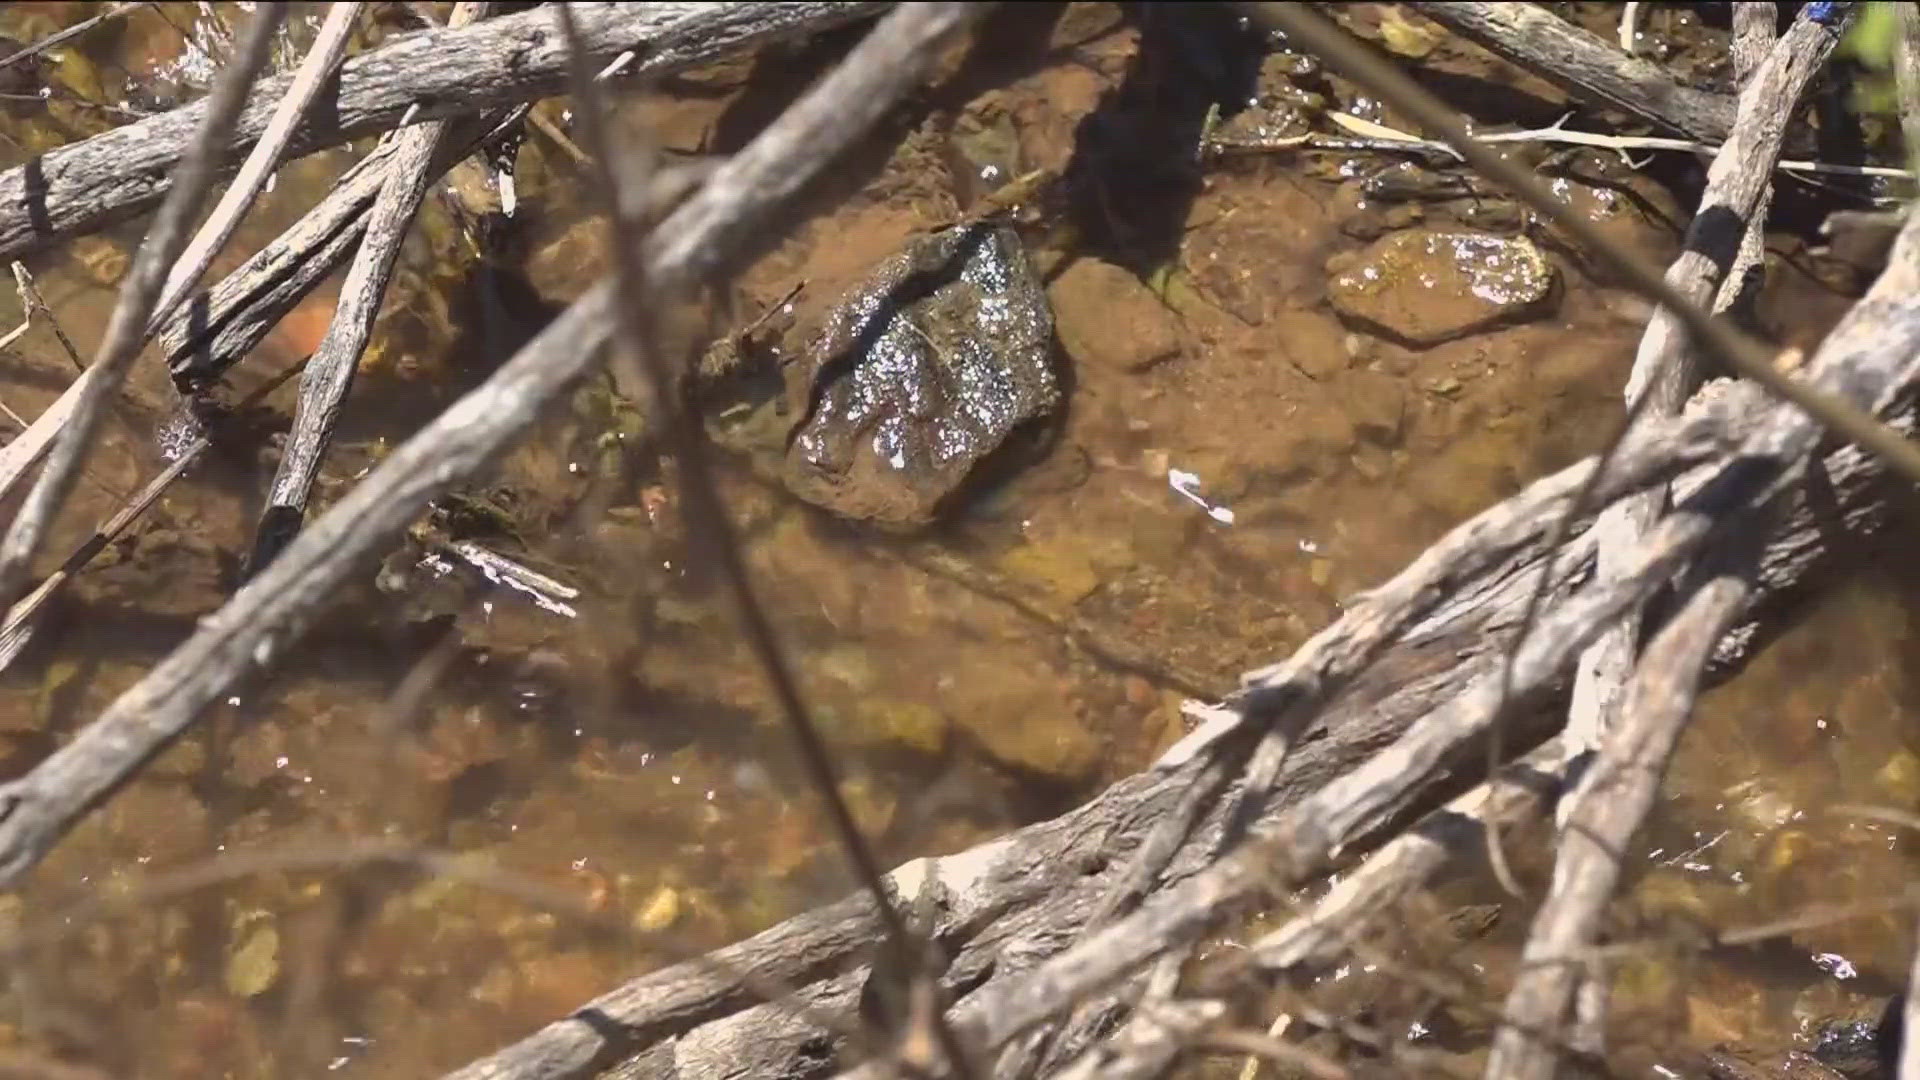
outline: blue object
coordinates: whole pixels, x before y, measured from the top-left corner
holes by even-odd
[[[1831,26],[1838,22],[1843,15],[1846,4],[1832,0],[1823,0],[1823,2],[1811,2],[1804,5],[1804,12],[1809,20],[1824,26]]]

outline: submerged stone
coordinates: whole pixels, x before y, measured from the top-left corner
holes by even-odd
[[[1355,254],[1329,265],[1328,295],[1334,309],[1346,320],[1365,329],[1413,346],[1430,346],[1543,314],[1552,295],[1557,272],[1551,260],[1530,239],[1471,232],[1416,229],[1391,233]]]
[[[1061,398],[1060,382],[1052,364],[1053,319],[1046,295],[1013,232],[1006,228],[985,224],[953,228],[918,239],[889,259],[830,309],[802,358],[786,372],[788,393],[799,419],[789,437],[785,466],[787,486],[797,495],[844,517],[889,528],[909,529],[929,523],[980,463],[1021,427],[1054,411]]]

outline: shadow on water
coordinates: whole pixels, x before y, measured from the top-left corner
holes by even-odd
[[[1075,152],[1064,172],[1068,219],[1084,252],[1144,273],[1177,257],[1191,206],[1205,179],[1195,157],[1208,111],[1217,105],[1223,117],[1233,116],[1253,99],[1266,46],[1264,37],[1226,4],[1198,3],[1176,5],[1126,4],[1126,16],[1139,29],[1140,45],[1121,80],[1106,93],[1075,130]]]

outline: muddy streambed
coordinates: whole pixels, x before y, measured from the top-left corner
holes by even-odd
[[[1180,700],[1285,653],[1455,521],[1600,444],[1647,311],[1570,245],[1491,193],[1401,161],[1271,149],[1330,106],[1393,122],[1348,85],[1208,11],[1076,4],[1013,9],[991,27],[994,59],[956,61],[814,194],[804,217],[734,285],[668,331],[689,347],[773,314],[755,348],[785,374],[718,386],[712,411],[729,456],[724,488],[766,600],[841,762],[855,814],[889,861],[952,850],[1065,808],[1146,762],[1181,731]],[[728,942],[849,888],[754,664],[679,517],[673,480],[632,449],[638,421],[604,378],[586,387],[440,518],[580,589],[569,615],[476,587],[405,544],[366,575],[266,682],[247,687],[84,824],[0,915],[23,933],[62,929],[7,986],[6,1039],[129,1075],[431,1075],[512,1039],[666,957],[566,913],[468,885],[385,869],[290,873],[263,866],[189,893],[131,898],[134,879],[237,851],[293,851],[342,838],[411,838],[558,891],[589,911],[699,949]],[[1844,803],[1913,807],[1920,773],[1909,722],[1909,571],[1891,554],[1865,553],[1750,670],[1708,699],[1644,842],[1649,858],[1621,912],[1623,932],[1756,923],[1822,902],[1870,899],[1912,872],[1906,842],[1885,827],[1829,812]],[[955,221],[1002,178],[1058,169],[1066,193],[1009,228],[1029,274],[1004,295],[1051,313],[1047,348],[1002,350],[1014,425],[974,424],[980,459],[900,480],[864,451],[875,431],[861,385],[818,378],[799,330],[926,231]],[[481,171],[457,171],[423,213],[321,486],[330,498],[604,273],[603,244],[566,151],[537,136],[524,148],[511,220]],[[0,768],[16,776],[150,668],[234,587],[292,395],[284,389],[77,581],[56,619],[0,684]],[[1622,1062],[1650,1066],[1678,1048],[1732,1041],[1778,1050],[1812,1041],[1819,1021],[1867,1009],[1898,983],[1910,946],[1905,914],[1822,925],[1761,948],[1704,956],[1655,953],[1620,970],[1614,1003]],[[120,121],[112,107],[160,108],[203,87],[229,5],[158,4],[42,68],[51,102],[2,102],[5,164]],[[690,156],[733,151],[852,39],[841,36],[694,73],[625,108],[623,122]],[[1670,257],[1691,190],[1681,167],[1673,189],[1602,154],[1539,154],[1561,197],[1650,258]],[[159,365],[143,367],[52,548],[64,553],[162,463],[153,435],[172,408]],[[29,262],[60,327],[90,356],[138,222]],[[1459,43],[1433,38],[1423,61],[1485,122],[1545,123],[1565,109],[1558,92]],[[1812,340],[1844,307],[1858,276],[1781,234],[1762,317],[1775,335]],[[1357,965],[1327,978],[1326,999],[1465,1047],[1485,1021],[1373,980]],[[1409,954],[1456,967],[1497,1001],[1527,913],[1515,907],[1455,935],[1408,941]],[[363,146],[290,164],[214,272],[229,269],[300,214]],[[73,376],[42,318],[0,361],[0,401],[31,417]],[[232,377],[243,392],[313,349],[332,308],[323,286]],[[80,17],[85,4],[44,4],[0,11],[0,32],[29,41]],[[1669,46],[1710,78],[1719,32],[1682,23]],[[944,364],[957,347],[925,322],[900,363]],[[430,656],[443,677],[411,710],[396,690]],[[1498,897],[1468,880],[1432,900],[1441,914]],[[959,437],[939,425],[903,428],[902,454]],[[1517,844],[1522,879],[1537,886],[1547,867]],[[1355,4],[1355,24],[1376,33],[1382,9]],[[310,10],[291,31],[290,56],[313,30]]]

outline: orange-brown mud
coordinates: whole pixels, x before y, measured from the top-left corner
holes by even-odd
[[[1066,196],[1024,230],[1054,309],[1064,392],[1037,461],[989,478],[933,532],[905,540],[852,526],[767,485],[737,458],[724,486],[758,583],[842,766],[854,812],[889,861],[958,848],[1066,807],[1139,767],[1180,732],[1180,685],[1229,686],[1237,672],[1284,654],[1454,522],[1602,442],[1647,309],[1495,195],[1370,180],[1405,167],[1377,155],[1200,148],[1208,104],[1222,104],[1225,135],[1286,133],[1329,106],[1396,121],[1311,65],[1189,7],[1012,5],[988,30],[998,44],[944,74],[822,184],[779,242],[699,314],[699,336],[737,329],[804,281],[799,308],[814,313],[917,233],[954,220],[994,178],[1036,167],[1063,171]],[[117,903],[141,875],[345,838],[408,838],[561,891],[587,910],[691,951],[724,944],[849,887],[748,649],[678,520],[672,476],[617,458],[612,400],[596,382],[475,486],[507,506],[507,549],[583,590],[573,619],[418,569],[418,551],[397,547],[382,592],[372,566],[310,635],[84,823],[18,895],[0,898],[0,924],[41,944],[7,986],[4,1041],[138,1076],[430,1075],[503,1044],[671,955],[509,895],[387,868],[248,873],[193,893]],[[1848,802],[1912,807],[1920,791],[1902,560],[1886,555],[1831,589],[1735,683],[1711,695],[1673,770],[1625,924],[1649,934],[1667,918],[1730,926],[1877,895],[1912,871],[1898,831],[1830,812]],[[328,499],[605,270],[582,178],[538,135],[523,154],[520,211],[501,236],[479,238],[439,194],[424,213],[326,475]],[[235,586],[273,452],[255,436],[202,465],[80,577],[34,647],[0,682],[0,754],[16,775],[138,679]],[[1759,950],[1624,964],[1614,1001],[1623,1054],[1648,1065],[1690,1044],[1804,1045],[1816,1020],[1866,1008],[1900,980],[1911,919],[1900,913],[1814,928]],[[132,15],[46,67],[59,92],[50,106],[6,102],[4,165],[119,120],[84,101],[165,103],[200,89],[221,43],[199,5],[172,3]],[[672,152],[731,152],[854,39],[841,34],[673,80],[623,113]],[[1672,255],[1685,198],[1602,154],[1550,163],[1568,201],[1648,259]],[[162,372],[147,364],[51,547],[64,554],[159,465],[151,434],[173,408]],[[140,222],[29,260],[47,300],[83,353],[95,345]],[[1441,37],[1422,69],[1484,122],[1546,123],[1564,109],[1559,92]],[[1802,241],[1782,236],[1765,317],[1777,335],[1817,336],[1848,300],[1820,283]],[[322,193],[359,146],[289,164],[214,273],[232,268]],[[28,418],[51,402],[73,370],[43,325],[0,357],[0,401]],[[311,297],[232,378],[244,390],[304,355],[323,333],[331,303]],[[398,735],[391,730],[395,689],[452,626],[451,668]],[[1470,955],[1482,1002],[1496,1002],[1526,912],[1514,906]],[[0,12],[0,31],[29,41],[80,17],[84,4],[41,4]],[[1470,1045],[1486,1023],[1459,1006],[1427,1030]],[[1391,994],[1359,979],[1349,989],[1387,1026],[1404,1019]],[[1088,640],[1116,643],[1156,664],[1123,671]],[[1382,5],[1356,5],[1347,15],[1371,31]],[[1690,55],[1710,54],[1721,38],[1696,31]],[[286,56],[312,33],[305,11]],[[1456,902],[1494,895],[1469,882]]]

